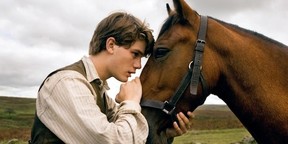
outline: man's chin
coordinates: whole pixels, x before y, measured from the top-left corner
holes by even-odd
[[[116,78],[117,80],[124,83],[128,81],[129,77],[123,77],[119,78]]]

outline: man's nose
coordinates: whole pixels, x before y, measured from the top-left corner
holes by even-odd
[[[141,67],[141,58],[139,58],[135,60],[134,63],[134,67],[137,69],[141,69],[142,65]]]

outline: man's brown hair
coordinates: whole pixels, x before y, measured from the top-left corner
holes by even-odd
[[[147,24],[146,23],[141,21],[137,18],[130,14],[123,12],[116,12],[103,19],[98,25],[90,42],[89,55],[95,55],[106,48],[106,40],[110,37],[114,37],[117,45],[122,46],[127,46],[128,49],[136,40],[144,40],[146,43],[145,53],[144,55],[146,56],[150,54],[153,48],[154,43],[154,39],[152,34],[152,30],[148,28]]]

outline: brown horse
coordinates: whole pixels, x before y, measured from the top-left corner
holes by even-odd
[[[182,0],[173,0],[175,11],[172,11],[167,4],[167,9],[169,16],[163,25],[161,29],[151,55],[148,60],[140,76],[143,88],[143,113],[147,119],[150,127],[150,131],[148,143],[165,143],[168,141],[161,131],[170,126],[175,112],[180,112],[193,111],[204,102],[209,94],[215,94],[224,101],[257,141],[259,143],[288,143],[288,47],[280,43],[262,35],[210,17],[206,19],[193,10]],[[162,110],[154,109],[158,108]]]

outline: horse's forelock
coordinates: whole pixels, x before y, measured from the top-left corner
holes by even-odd
[[[173,19],[173,16],[169,16],[166,20],[162,26],[158,36],[159,38],[162,34],[163,36],[163,33],[171,27]]]
[[[169,30],[172,26],[178,23],[184,25],[189,23],[189,21],[185,19],[184,19],[181,17],[176,13],[175,13],[171,15],[166,19],[166,20],[162,26],[159,33],[158,38],[162,35],[163,35],[165,31]]]

